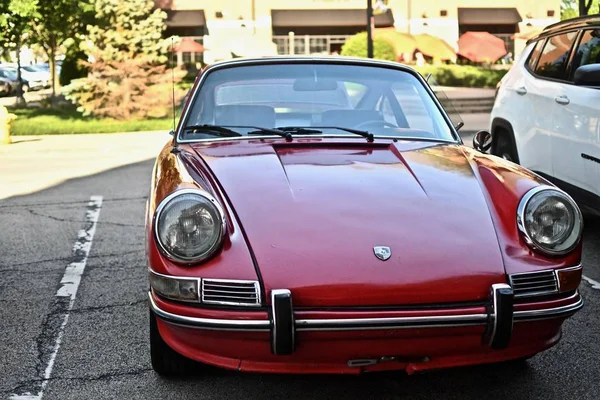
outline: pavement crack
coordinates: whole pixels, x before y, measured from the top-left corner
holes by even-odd
[[[85,221],[61,218],[51,215],[44,213],[39,212],[31,209],[26,209],[26,211],[35,216],[46,218],[56,221],[61,222],[81,223]],[[123,223],[107,221],[98,221],[97,224],[100,225],[111,225],[125,227],[145,227],[145,224],[141,224]]]
[[[135,306],[139,304],[147,303],[148,299],[140,299],[140,300],[124,303],[110,304],[102,306],[95,306],[76,308],[71,309],[71,313],[83,313],[109,310],[114,308],[125,307],[130,307]]]
[[[11,263],[9,268],[9,265],[4,265],[0,264],[0,272],[21,271],[23,270],[14,267],[28,266],[38,264],[45,263],[58,262],[60,261],[69,263],[74,261],[74,256],[72,255],[68,257],[61,257],[39,260],[16,263]],[[88,256],[88,260],[97,258],[120,257],[127,255],[144,252],[144,249],[137,249],[135,250],[130,250],[121,252],[97,254]],[[40,273],[49,272],[49,270],[36,270],[35,273]],[[63,266],[60,270],[64,270]]]
[[[26,389],[36,385],[40,385],[44,382],[55,381],[80,381],[84,382],[101,381],[109,381],[116,378],[127,376],[135,376],[144,374],[153,370],[150,368],[141,368],[128,371],[114,371],[94,376],[81,376],[69,377],[55,376],[48,379],[33,379],[19,382],[17,386],[9,392],[15,393],[19,393]]]
[[[42,207],[56,205],[68,205],[72,204],[83,205],[87,204],[90,201],[87,199],[85,200],[77,201],[55,202],[30,203],[24,204],[6,204],[0,205],[0,209],[5,208],[17,208],[38,207]],[[138,201],[147,200],[148,196],[144,196],[140,197],[128,197],[108,199],[104,198],[103,203],[111,202],[130,201]]]

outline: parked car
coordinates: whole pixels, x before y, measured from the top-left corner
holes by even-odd
[[[17,90],[19,83],[16,71],[12,69],[6,68],[0,68],[0,78],[4,79],[10,82],[11,88],[10,93],[14,93]],[[21,82],[22,80],[22,88],[25,93],[30,90],[30,84],[28,80],[22,77]]]
[[[0,96],[5,96],[9,95],[12,91],[13,89],[11,81],[9,79],[0,77]]]
[[[529,40],[522,56],[505,77],[499,90],[491,116],[491,131],[493,138],[492,153],[517,163],[535,172],[569,192],[584,209],[598,214],[600,208],[600,17],[596,15],[568,20],[549,26],[538,35]]]
[[[156,159],[146,211],[146,247],[149,272],[150,350],[153,369],[164,376],[182,374],[192,365],[210,365],[244,371],[311,373],[356,373],[396,369],[413,372],[466,365],[524,360],[559,343],[562,323],[584,305],[578,289],[581,280],[582,218],[578,206],[565,192],[512,162],[484,153],[491,145],[489,132],[476,133],[472,149],[464,145],[446,112],[425,80],[415,70],[397,63],[362,58],[290,56],[223,61],[205,69],[192,89],[177,128]]]
[[[30,90],[39,90],[45,88],[48,82],[44,80],[45,78],[38,72],[30,72],[26,70],[22,66],[21,71],[22,80],[27,81],[27,85]],[[17,67],[7,66],[2,66],[0,69],[6,71],[10,71],[16,78],[17,74]]]
[[[22,67],[22,71],[29,80],[41,81],[44,88],[47,88],[51,86],[51,81],[50,72],[35,66],[28,65]]]

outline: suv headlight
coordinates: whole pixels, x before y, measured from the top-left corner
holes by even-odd
[[[574,249],[580,243],[583,227],[583,219],[580,209],[571,197],[559,189],[549,186],[539,186],[528,191],[520,201],[517,212],[517,225],[529,246],[549,255],[563,255]]]
[[[216,252],[222,245],[226,229],[225,216],[218,202],[209,194],[199,190],[191,189],[184,189],[175,192],[164,199],[157,208],[154,220],[155,237],[163,253],[169,258],[175,261],[187,263],[199,262],[208,258]]]

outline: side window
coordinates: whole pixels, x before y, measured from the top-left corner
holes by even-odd
[[[594,30],[590,30],[584,31],[582,38],[573,59],[571,71],[574,72],[578,67],[590,64],[600,63],[600,29],[596,29]]]
[[[536,68],[535,73],[540,76],[549,78],[565,80],[566,78],[566,66],[569,58],[570,50],[577,35],[577,32],[570,32],[550,37],[546,42]]]
[[[395,124],[397,123],[396,118],[393,111],[389,101],[388,97],[384,95],[379,101],[377,106],[377,110],[381,112],[385,121],[389,123]]]
[[[422,96],[413,85],[407,84],[395,83],[392,87],[393,92],[404,113],[409,128],[426,131],[426,132],[434,133],[434,124],[427,107]]]
[[[541,53],[543,44],[544,44],[544,39],[537,41],[534,48],[531,53],[527,62],[527,65],[530,71],[534,71],[537,62]]]

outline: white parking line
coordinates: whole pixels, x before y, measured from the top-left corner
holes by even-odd
[[[588,277],[584,276],[581,277],[590,284],[592,289],[595,289],[600,290],[600,282],[598,282]]]
[[[40,389],[37,394],[28,393],[20,394],[13,394],[9,399],[16,400],[40,400],[51,376],[52,371],[57,354],[60,347],[65,327],[69,318],[69,314],[73,307],[77,292],[87,261],[89,255],[99,216],[103,198],[102,196],[92,196],[87,206],[85,220],[84,228],[79,231],[77,240],[74,245],[72,252],[75,260],[67,266],[55,296],[58,300],[65,299],[69,300],[68,304],[64,312],[63,319],[56,335],[53,349],[46,366]]]

